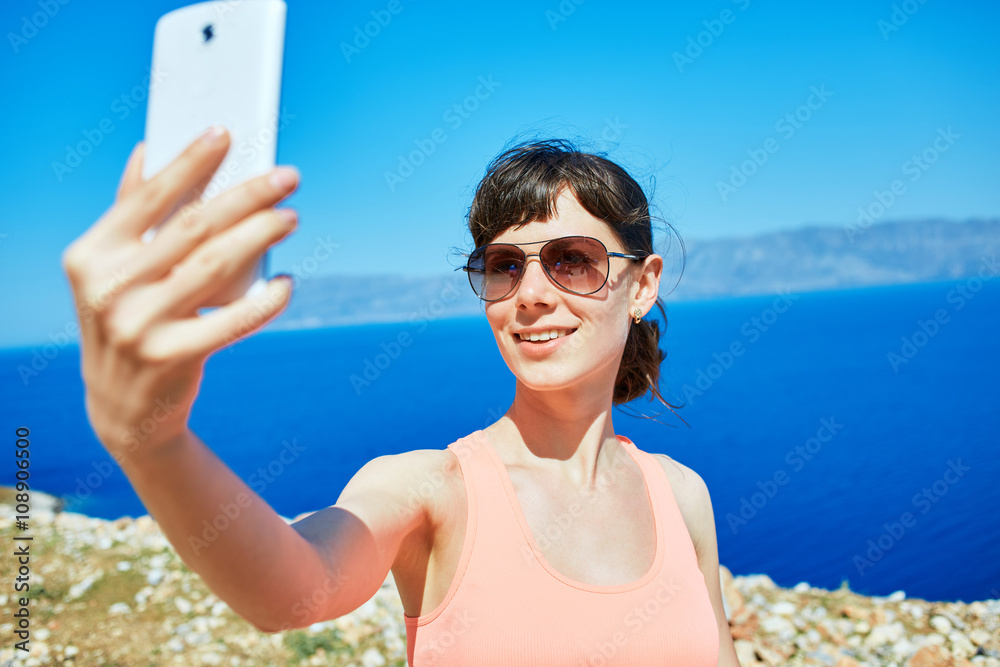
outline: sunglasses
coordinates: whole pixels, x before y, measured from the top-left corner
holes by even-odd
[[[455,270],[466,270],[473,290],[483,301],[490,302],[505,298],[513,292],[521,280],[528,256],[537,256],[546,274],[561,289],[577,295],[588,295],[599,291],[606,283],[609,272],[609,257],[618,257],[634,260],[644,259],[649,254],[639,255],[610,252],[599,239],[581,236],[571,236],[542,241],[519,244],[490,243],[475,249],[470,255],[466,266]],[[526,254],[518,245],[532,245],[544,243],[537,253]]]

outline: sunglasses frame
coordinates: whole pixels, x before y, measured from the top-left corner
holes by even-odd
[[[583,239],[598,243],[608,258],[616,257],[634,260],[643,260],[650,254],[638,255],[614,252],[608,251],[606,245],[597,238],[578,235],[572,235],[540,241],[520,243],[489,243],[474,249],[465,265],[454,269],[466,271],[473,292],[482,300],[489,303],[505,299],[515,292],[523,277],[529,257],[534,256],[538,258],[543,270],[550,281],[560,289],[571,294],[583,296],[594,294],[599,291],[606,285],[610,272],[610,262],[601,285],[592,291],[584,293],[573,291],[560,284],[551,274],[548,267],[541,259],[540,254],[549,243],[571,239]],[[502,296],[495,299],[487,299],[476,290],[472,275],[474,273],[483,274],[482,270],[472,268],[469,264],[473,255],[491,246],[512,246],[520,250],[524,257],[522,266],[509,291]],[[544,244],[537,253],[526,253],[518,246]]]

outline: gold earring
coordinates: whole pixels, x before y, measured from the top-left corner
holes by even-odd
[[[634,321],[637,325],[641,322],[642,312],[641,308],[637,308],[633,311]]]

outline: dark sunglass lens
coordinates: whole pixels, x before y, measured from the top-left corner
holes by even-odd
[[[601,288],[606,281],[608,270],[607,251],[599,241],[582,237],[572,237],[554,241],[545,246],[540,257],[551,277],[560,285],[569,291],[581,294],[591,294]]]
[[[500,299],[509,293],[518,279],[524,263],[524,253],[515,246],[489,246],[475,252],[470,259],[470,266],[478,272],[474,278],[478,278],[479,288],[475,290],[479,296],[488,301]]]

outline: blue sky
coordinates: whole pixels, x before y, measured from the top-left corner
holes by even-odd
[[[469,246],[462,220],[486,163],[514,138],[541,135],[583,139],[624,165],[644,184],[656,178],[655,205],[687,240],[742,235],[819,223],[848,224],[897,178],[907,186],[882,219],[941,216],[957,219],[1000,214],[1000,190],[995,184],[1000,46],[994,36],[999,10],[991,3],[904,2],[764,3],[751,0],[686,3],[537,2],[457,3],[399,1],[392,15],[389,2],[306,2],[289,0],[278,162],[296,165],[302,173],[301,189],[287,202],[301,214],[298,231],[271,253],[272,272],[285,271],[312,254],[320,239],[339,246],[317,272],[438,274],[450,269],[448,249]],[[16,1],[1,6],[4,156],[0,169],[7,200],[0,218],[1,346],[34,344],[73,321],[71,295],[59,263],[61,251],[108,208],[129,151],[143,136],[145,101],[124,102],[148,74],[155,20],[184,2]],[[58,174],[52,166],[103,122],[114,127],[71,172]],[[444,137],[411,173],[389,185],[386,174],[433,136]],[[392,18],[354,52],[344,50],[374,17]],[[768,158],[743,182],[731,174],[754,155]],[[936,160],[924,169],[909,161],[925,151]]]

